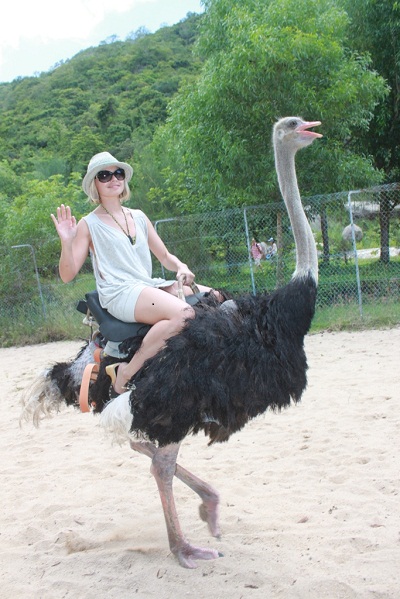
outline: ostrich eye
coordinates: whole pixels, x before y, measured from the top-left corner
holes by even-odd
[[[289,126],[293,128],[296,128],[298,124],[297,120],[294,119],[289,122]]]

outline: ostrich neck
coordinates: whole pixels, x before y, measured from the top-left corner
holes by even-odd
[[[295,164],[295,153],[289,151],[283,147],[275,147],[275,158],[279,184],[289,217],[294,237],[296,249],[296,269],[293,277],[312,275],[317,282],[318,276],[318,265],[317,254],[314,237],[302,204],[298,187]]]

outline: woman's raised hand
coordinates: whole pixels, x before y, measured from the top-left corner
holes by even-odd
[[[50,214],[54,224],[61,241],[71,241],[75,238],[77,231],[77,225],[76,220],[74,216],[72,216],[70,207],[63,204],[57,208],[57,216]]]

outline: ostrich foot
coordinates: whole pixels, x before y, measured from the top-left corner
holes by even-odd
[[[190,544],[186,541],[183,541],[178,548],[171,548],[172,552],[178,560],[181,566],[191,569],[197,568],[196,560],[200,559],[205,560],[217,559],[218,557],[222,557],[221,553],[213,549],[203,548],[197,547]]]
[[[221,537],[221,532],[219,527],[218,516],[218,501],[213,501],[204,501],[199,507],[199,514],[202,521],[206,522],[211,533],[215,538],[220,539]]]
[[[219,555],[218,551],[212,549],[196,547],[189,544],[186,540],[182,532],[176,510],[172,487],[172,482],[175,475],[188,484],[192,488],[199,488],[198,479],[181,467],[177,468],[176,460],[179,449],[179,444],[172,444],[167,446],[156,449],[152,458],[152,462],[151,471],[156,481],[158,487],[165,518],[169,543],[171,551],[177,558],[181,566],[188,568],[197,568],[196,559],[216,559]],[[201,488],[201,496],[203,500],[203,504],[210,500],[210,495],[205,493]],[[212,499],[217,500],[218,496],[215,493]],[[206,484],[208,490],[211,488]]]

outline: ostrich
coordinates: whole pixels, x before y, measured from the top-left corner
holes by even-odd
[[[361,228],[357,225],[353,224],[354,225],[348,225],[343,229],[342,234],[342,239],[347,242],[351,243],[353,239],[353,229],[354,231],[354,237],[356,242],[361,241],[363,237],[363,232]]]
[[[203,304],[196,308],[196,317],[188,320],[183,330],[177,335],[169,339],[157,355],[147,361],[131,382],[130,390],[107,402],[109,381],[102,369],[93,388],[101,425],[117,439],[130,441],[131,448],[151,458],[151,471],[157,483],[165,518],[170,548],[182,566],[192,568],[197,566],[196,560],[217,558],[220,554],[214,549],[197,547],[189,543],[181,530],[175,506],[172,484],[175,475],[201,497],[200,516],[207,524],[212,535],[219,538],[218,509],[218,493],[209,485],[178,465],[177,460],[180,444],[187,435],[205,431],[210,443],[226,441],[250,420],[268,409],[280,409],[300,400],[306,385],[307,363],[304,348],[304,337],[308,331],[314,314],[318,273],[317,253],[314,238],[302,206],[295,172],[295,154],[301,148],[309,145],[321,135],[309,130],[321,122],[306,122],[298,117],[286,117],[276,123],[273,130],[275,161],[279,184],[292,226],[296,247],[296,269],[289,284],[268,295],[238,297],[219,306]],[[51,375],[53,386],[60,387],[59,370],[67,367],[60,365],[57,376]],[[28,402],[27,410],[37,414],[40,407],[32,408],[34,401]],[[40,393],[36,402],[45,402],[45,393]],[[65,390],[59,392],[68,403]]]

